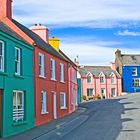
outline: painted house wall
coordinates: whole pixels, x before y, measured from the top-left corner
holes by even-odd
[[[69,104],[69,113],[71,113],[75,111],[78,105],[77,102],[77,71],[71,64],[68,70],[69,75],[68,73],[69,77],[69,98],[70,96],[69,100],[70,98],[69,102],[70,106]]]
[[[82,102],[81,101],[82,96],[81,91],[81,78],[77,78],[77,82],[78,90],[77,95],[78,93],[77,97],[78,95],[78,103]]]
[[[101,88],[104,88],[105,90],[106,95],[105,93],[106,98],[110,98],[111,96],[111,88],[115,88],[116,90],[116,96],[122,95],[121,94],[122,91],[121,86],[121,78],[117,78],[115,79],[115,83],[113,84],[111,84],[111,78],[109,77],[105,77],[105,83],[100,83],[100,81],[99,77],[92,77],[92,81],[91,83],[87,83],[87,77],[83,77],[81,78],[82,90],[82,94],[83,96],[87,96],[87,90],[88,88],[92,88],[93,90],[93,95],[98,96],[96,95],[100,95],[102,98],[101,92]]]
[[[34,53],[35,71],[35,109],[35,125],[37,126],[45,123],[54,119],[53,112],[53,92],[57,93],[56,94],[57,102],[57,118],[59,118],[68,114],[69,107],[68,84],[68,69],[67,62],[60,59],[54,56],[49,54],[44,50],[40,48],[36,47]],[[45,67],[45,78],[40,78],[39,75],[39,68],[38,55],[40,51],[43,55],[44,53]],[[47,94],[47,108],[48,114],[41,114],[41,91],[44,90],[45,90]],[[51,80],[50,77],[50,59],[52,58],[55,60],[56,68],[55,67],[56,73],[56,80]],[[60,109],[60,92],[65,92],[66,94],[66,109]],[[63,63],[64,65],[64,83],[60,82],[60,63]]]
[[[23,42],[18,41],[11,37],[1,32],[0,33],[0,40],[4,41],[5,43],[5,70],[4,74],[2,71],[0,74],[0,87],[3,91],[2,96],[3,96],[2,101],[3,99],[3,103],[2,110],[3,110],[2,115],[3,120],[2,123],[2,132],[1,136],[4,137],[16,134],[20,132],[22,132],[33,127],[34,127],[34,98],[33,79],[33,60],[32,62],[33,54],[33,49],[32,47],[22,43]],[[20,90],[24,91],[25,96],[24,98],[25,104],[24,102],[25,116],[25,121],[22,122],[17,124],[13,122],[12,114],[13,110],[13,90]],[[14,48],[15,46],[20,48],[22,52],[22,76],[15,76],[15,52]]]
[[[125,92],[131,93],[134,92],[140,92],[140,87],[133,87],[133,78],[140,78],[140,66],[123,66],[122,69],[122,76],[123,90]],[[137,76],[132,76],[132,68],[137,68]]]

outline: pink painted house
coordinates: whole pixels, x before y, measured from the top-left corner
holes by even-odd
[[[122,91],[121,80],[121,76],[117,73],[118,72],[114,70],[109,66],[80,66],[79,68],[79,72],[81,76],[81,87],[82,95],[87,97],[85,98],[88,99],[89,99],[93,97],[94,96],[100,96],[102,98],[109,98],[113,97],[120,96]]]

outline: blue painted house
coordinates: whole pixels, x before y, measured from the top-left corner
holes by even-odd
[[[140,55],[121,54],[121,51],[119,50],[118,49],[115,53],[116,57],[115,61],[115,65],[117,70],[122,76],[123,92],[133,93],[134,92],[140,92]]]

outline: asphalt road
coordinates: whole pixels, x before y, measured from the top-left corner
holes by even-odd
[[[135,93],[130,95],[114,98],[115,99],[97,101],[93,102],[83,103],[79,106],[82,108],[85,108],[85,111],[79,115],[74,118],[73,118],[67,123],[60,123],[63,125],[58,125],[55,129],[44,134],[34,139],[37,140],[140,140],[140,93]]]

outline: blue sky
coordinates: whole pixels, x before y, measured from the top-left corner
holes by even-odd
[[[102,0],[56,0],[51,1],[47,0],[41,0],[37,1],[31,0],[26,1],[24,0],[13,0],[13,17],[20,22],[28,27],[29,27],[36,23],[41,23],[49,28],[50,37],[54,36],[60,38],[60,49],[68,55],[72,60],[78,55],[79,57],[79,61],[81,65],[108,65],[112,61],[114,61],[114,54],[117,49],[121,49],[122,53],[131,53],[136,54],[140,53],[140,1],[138,0]]]

